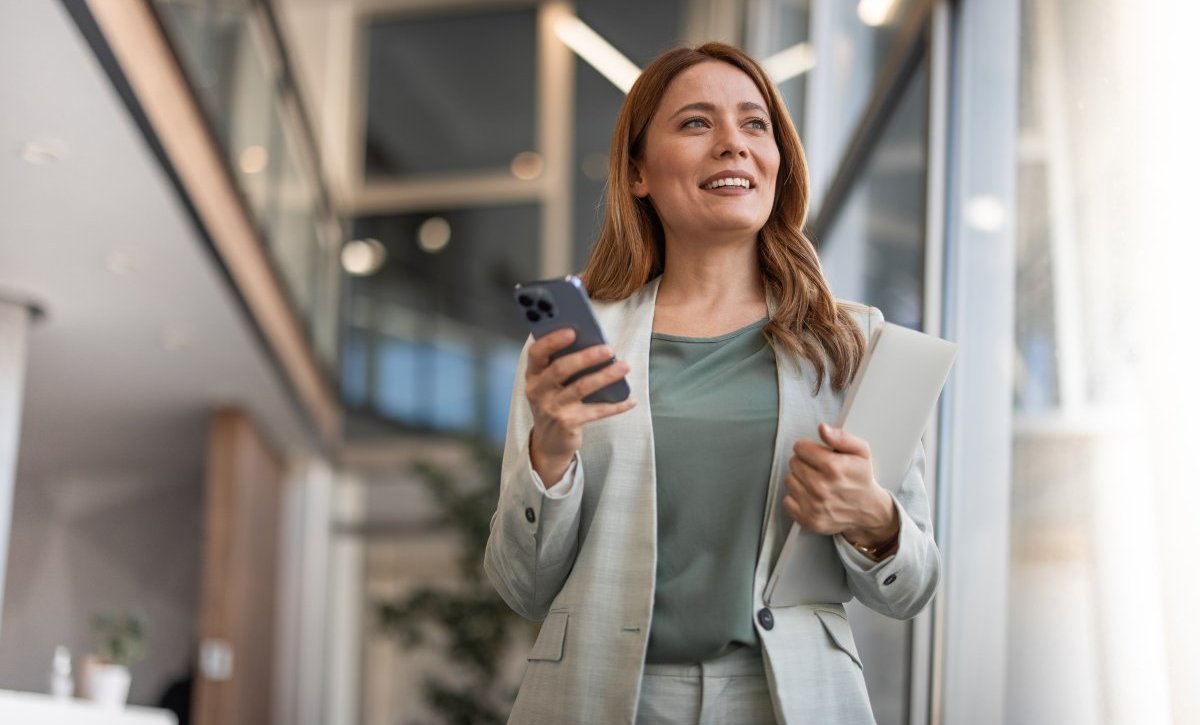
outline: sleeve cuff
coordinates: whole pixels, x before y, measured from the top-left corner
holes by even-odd
[[[575,486],[581,464],[578,451],[572,458],[566,470],[561,478],[547,489],[538,473],[530,467],[530,472],[536,488],[548,499],[564,499],[571,495]]]
[[[841,533],[834,536],[836,545],[844,561],[855,566],[863,572],[869,572],[888,563],[895,558],[895,552],[881,560],[875,561],[851,545]]]

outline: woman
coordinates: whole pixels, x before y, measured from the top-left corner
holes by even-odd
[[[931,536],[919,449],[895,496],[874,482],[866,443],[832,427],[869,333],[883,322],[877,309],[834,301],[802,227],[807,209],[807,173],[801,145],[777,90],[754,60],[729,45],[667,51],[645,70],[627,96],[613,135],[605,223],[583,276],[611,347],[596,346],[550,362],[550,355],[570,343],[573,333],[561,330],[527,346],[518,368],[503,465],[501,494],[485,556],[486,573],[509,605],[524,617],[543,620],[510,721],[516,723],[873,723],[859,659],[842,604],[853,596],[882,614],[905,619],[919,613],[936,589],[940,560]],[[792,521],[821,538],[810,591],[825,593],[819,604],[769,600],[764,590]],[[584,404],[581,398],[626,375],[633,393],[623,404]],[[618,362],[565,387],[572,373],[614,356]]]

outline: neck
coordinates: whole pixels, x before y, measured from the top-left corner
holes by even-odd
[[[664,269],[657,295],[657,304],[671,306],[696,306],[705,307],[734,304],[760,303],[765,301],[765,292],[759,267],[756,238],[728,244],[694,243],[675,243],[668,237]]]

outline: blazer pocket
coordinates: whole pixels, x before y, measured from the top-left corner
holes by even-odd
[[[814,613],[821,622],[825,630],[835,646],[848,655],[857,666],[862,670],[862,663],[853,640],[852,630],[847,619],[832,612],[817,609]]]
[[[563,654],[563,649],[569,614],[565,609],[550,612],[544,621],[535,643],[528,657],[528,661],[561,661]]]

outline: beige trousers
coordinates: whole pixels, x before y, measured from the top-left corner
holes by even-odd
[[[647,664],[644,669],[636,721],[637,725],[775,725],[776,721],[760,651],[744,647],[720,658],[695,665]]]

